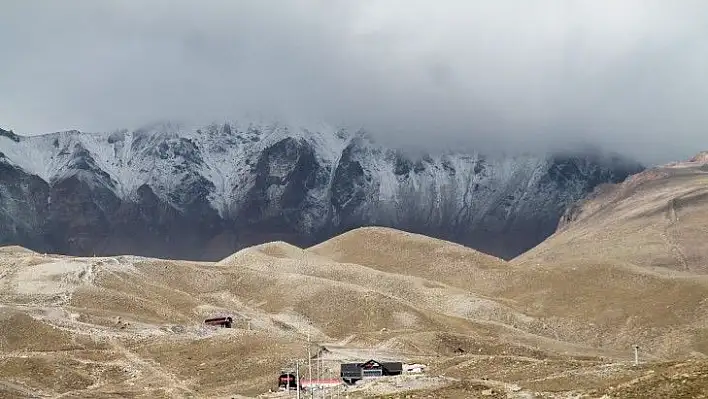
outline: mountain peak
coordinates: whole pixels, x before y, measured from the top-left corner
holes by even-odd
[[[17,135],[11,130],[6,130],[2,128],[0,128],[0,136],[9,138],[9,139],[13,141],[18,142],[20,141],[20,137]]]

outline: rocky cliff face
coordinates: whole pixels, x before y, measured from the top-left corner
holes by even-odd
[[[0,243],[17,243],[31,248],[79,255],[129,253],[177,258],[218,259],[246,245],[280,238],[298,245],[309,245],[351,228],[367,225],[383,225],[451,240],[503,257],[515,256],[552,234],[566,208],[601,183],[618,182],[642,169],[639,164],[596,153],[584,153],[548,156],[489,157],[475,153],[411,155],[378,145],[364,133],[326,128],[308,129],[277,125],[231,123],[192,128],[166,123],[131,131],[104,133],[63,132],[27,137],[0,130]]]
[[[49,193],[49,187],[47,183],[36,176],[27,173],[12,163],[0,151],[0,245],[16,243],[23,243],[34,248],[43,249],[42,227],[47,215],[47,200]]]

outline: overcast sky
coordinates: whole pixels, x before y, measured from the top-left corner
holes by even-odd
[[[590,142],[634,156],[648,163],[684,158],[708,147],[708,3],[704,0],[600,0],[572,1],[379,0],[317,1],[262,0],[243,1],[119,0],[2,1],[0,8],[0,125],[26,135],[74,128],[90,132],[135,127],[161,118],[203,122],[239,118],[245,115],[364,127],[386,137],[422,143],[441,143],[519,149],[542,148]]]

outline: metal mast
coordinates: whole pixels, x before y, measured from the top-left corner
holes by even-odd
[[[296,364],[296,395],[297,399],[300,399],[300,387],[299,368],[299,361],[297,361]]]
[[[311,354],[310,335],[308,330],[307,337],[308,341],[307,345],[308,355],[308,371],[309,387],[312,399],[313,397],[314,399],[314,392],[312,388],[313,385],[312,380],[312,373]]]

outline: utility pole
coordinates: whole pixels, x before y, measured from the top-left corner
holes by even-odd
[[[317,358],[317,390],[320,391],[320,397],[322,397],[322,360],[318,355]]]
[[[634,365],[637,366],[639,365],[639,360],[638,353],[639,347],[638,345],[634,345],[634,354],[635,356]]]
[[[297,361],[296,364],[296,398],[299,399],[300,399],[300,387],[299,368],[299,361]]]
[[[312,380],[312,371],[311,356],[310,339],[310,335],[308,330],[307,336],[308,344],[307,342],[308,360],[308,371],[309,387],[311,395],[311,398],[314,398],[314,392],[312,388],[313,385]]]

